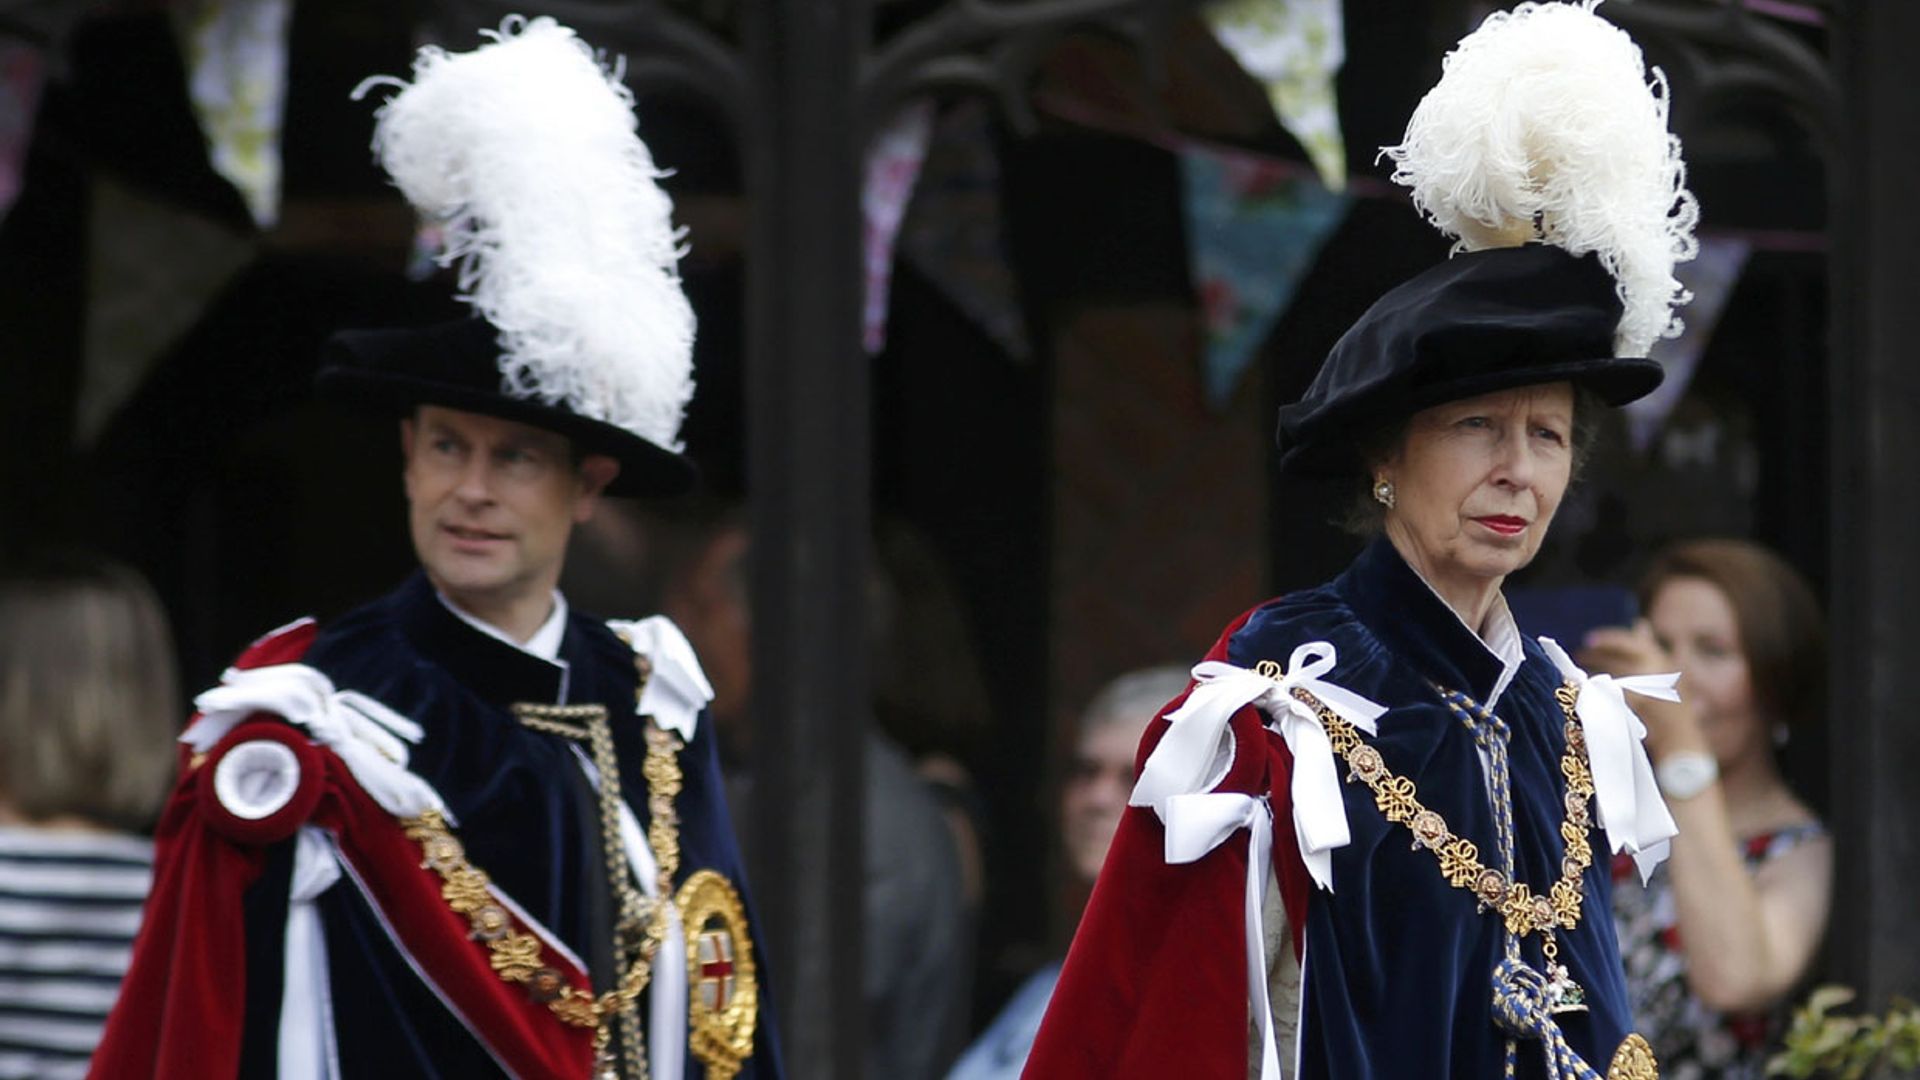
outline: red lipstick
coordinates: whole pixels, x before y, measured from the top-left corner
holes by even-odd
[[[1472,519],[1490,530],[1502,536],[1514,536],[1520,534],[1526,528],[1527,522],[1521,518],[1505,515],[1491,515]]]

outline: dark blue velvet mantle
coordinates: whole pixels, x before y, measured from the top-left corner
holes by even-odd
[[[323,627],[304,660],[343,688],[366,692],[425,729],[409,763],[447,801],[470,861],[587,962],[600,989],[609,981],[611,911],[597,833],[598,805],[566,739],[525,729],[508,710],[511,703],[602,704],[608,708],[620,763],[622,791],[642,823],[648,821],[644,733],[633,710],[637,681],[633,654],[602,622],[570,611],[560,651],[566,667],[549,663],[473,629],[444,608],[424,576],[416,574],[398,590]],[[480,1077],[502,1075],[499,1068],[394,948],[359,892],[345,879],[321,896],[341,1063],[345,1076]],[[280,850],[248,897],[248,1009],[242,1075],[272,1076],[280,994],[280,950],[290,857]],[[683,786],[679,799],[681,858],[676,886],[696,869],[716,869],[745,894],[745,875],[725,804],[714,733],[705,714],[682,754]],[[780,1076],[764,949],[755,931],[754,952],[762,989],[754,1053],[738,1075],[744,1080],[776,1080]],[[689,1054],[688,1077],[702,1077],[705,1069]]]
[[[1343,788],[1353,842],[1332,854],[1334,893],[1312,892],[1304,935],[1302,1076],[1335,1080],[1494,1078],[1503,1076],[1505,1036],[1492,1019],[1490,973],[1504,952],[1504,928],[1496,914],[1477,912],[1475,897],[1446,883],[1431,852],[1414,849],[1406,826],[1387,822],[1363,782],[1347,779]],[[1286,661],[1303,642],[1325,640],[1337,648],[1339,663],[1329,679],[1388,707],[1373,742],[1395,774],[1414,780],[1420,800],[1478,847],[1483,863],[1496,867],[1498,850],[1484,773],[1471,735],[1430,687],[1437,683],[1486,702],[1504,666],[1382,538],[1373,542],[1343,574],[1325,586],[1283,597],[1257,610],[1229,641],[1229,660],[1248,668],[1262,660]],[[1495,708],[1512,730],[1510,755],[1516,840],[1516,878],[1543,894],[1560,875],[1564,788],[1558,764],[1564,749],[1563,714],[1552,694],[1561,678],[1535,641],[1527,640],[1524,661]],[[1558,932],[1560,958],[1586,993],[1591,1012],[1558,1018],[1571,1046],[1601,1075],[1631,1025],[1610,910],[1606,835],[1597,826],[1590,838],[1597,858],[1584,875],[1584,909],[1578,929]],[[1519,1077],[1545,1076],[1538,1042],[1520,1043]],[[1523,958],[1540,968],[1540,937],[1533,934],[1523,944]]]

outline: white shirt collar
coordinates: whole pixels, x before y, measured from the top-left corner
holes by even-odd
[[[1503,593],[1497,591],[1486,617],[1484,634],[1466,628],[1503,666],[1486,700],[1480,703],[1490,711],[1496,708],[1497,703],[1524,661],[1524,649],[1519,631]],[[1459,615],[1409,562],[1409,567],[1462,626],[1467,626]]]
[[[436,589],[436,596],[445,607],[464,623],[489,636],[531,655],[562,667],[568,666],[559,656],[569,608],[563,596],[557,589],[552,592],[553,609],[549,617],[524,643],[515,640],[503,630],[472,615],[455,604],[443,593]]]
[[[1486,631],[1482,639],[1491,652],[1502,662],[1503,670],[1495,682],[1488,701],[1484,703],[1489,710],[1493,709],[1525,659],[1522,638],[1504,595],[1497,592],[1486,619]]]

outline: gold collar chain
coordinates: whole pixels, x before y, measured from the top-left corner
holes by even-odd
[[[1581,880],[1593,857],[1588,835],[1592,825],[1590,802],[1594,789],[1588,765],[1583,731],[1574,709],[1578,689],[1565,684],[1554,692],[1565,716],[1566,748],[1561,760],[1561,772],[1566,781],[1565,816],[1560,832],[1565,845],[1560,877],[1544,896],[1534,893],[1530,886],[1482,862],[1474,842],[1453,834],[1443,816],[1420,803],[1413,781],[1393,774],[1376,748],[1366,743],[1356,728],[1308,691],[1296,687],[1291,694],[1314,710],[1332,745],[1349,766],[1348,778],[1364,781],[1373,792],[1377,806],[1390,822],[1406,824],[1417,846],[1433,852],[1449,885],[1474,893],[1480,910],[1498,910],[1510,933],[1518,937],[1559,927],[1572,930],[1580,921],[1583,895]]]
[[[491,896],[489,875],[470,864],[439,811],[403,820],[406,834],[422,846],[425,866],[442,877],[442,895],[452,910],[470,920],[470,937],[487,943],[491,968],[504,981],[523,986],[531,997],[568,1025],[593,1029],[596,1070],[604,1078],[619,1076],[612,1046],[613,1029],[618,1026],[627,1075],[642,1080],[648,1076],[645,1039],[636,1003],[651,979],[653,958],[668,931],[673,882],[680,863],[679,820],[675,802],[684,782],[678,756],[684,745],[677,736],[644,719],[647,748],[642,770],[648,789],[648,842],[658,870],[653,898],[637,888],[620,829],[621,787],[619,765],[604,705],[548,705],[517,703],[511,709],[524,727],[586,743],[599,776],[600,831],[607,873],[619,907],[614,943],[615,987],[597,995],[576,990],[557,970],[543,962],[539,938],[515,929],[507,910]],[[639,679],[635,702],[645,689],[652,669],[645,657],[635,656]]]
[[[1420,803],[1413,781],[1393,774],[1376,748],[1366,743],[1357,729],[1305,689],[1295,688],[1290,693],[1313,710],[1334,748],[1349,765],[1348,778],[1364,781],[1374,794],[1376,805],[1389,821],[1405,824],[1413,835],[1415,847],[1433,852],[1449,885],[1474,893],[1481,911],[1498,910],[1509,934],[1516,938],[1539,931],[1544,955],[1566,985],[1559,992],[1578,993],[1557,962],[1554,928],[1574,929],[1581,918],[1583,893],[1581,881],[1593,858],[1589,837],[1593,821],[1590,805],[1594,792],[1583,729],[1575,709],[1579,688],[1565,683],[1554,692],[1564,716],[1565,749],[1561,761],[1565,816],[1559,830],[1565,845],[1560,877],[1544,896],[1480,860],[1476,844],[1452,833],[1443,816]],[[1617,1047],[1606,1074],[1607,1080],[1659,1080],[1658,1065],[1645,1038],[1634,1032]],[[1578,1001],[1568,998],[1566,1008],[1585,1009]]]

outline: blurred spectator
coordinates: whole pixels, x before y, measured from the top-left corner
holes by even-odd
[[[1131,672],[1109,683],[1085,709],[1061,789],[1059,812],[1060,841],[1076,901],[1083,903],[1101,868],[1133,787],[1136,752],[1144,724],[1187,687],[1190,678],[1185,666],[1165,666]],[[1036,971],[1014,994],[993,1022],[966,1051],[948,1075],[948,1080],[1014,1080],[1020,1075],[1062,966],[1057,960]]]
[[[969,916],[977,911],[985,889],[981,834],[985,813],[965,762],[980,745],[992,711],[966,623],[964,603],[944,561],[922,533],[898,521],[881,521],[875,529],[875,558],[879,568],[873,635],[875,717],[883,732],[913,758],[915,769],[941,799],[960,863]]]
[[[20,563],[0,585],[0,1077],[83,1077],[126,969],[151,877],[152,843],[136,834],[152,823],[177,763],[172,741],[179,717],[170,634],[151,588],[132,571],[104,560],[68,557]]]
[[[1615,916],[1636,1019],[1669,1080],[1759,1078],[1787,996],[1808,972],[1826,927],[1831,889],[1832,842],[1823,824],[1783,778],[1779,760],[1821,722],[1826,678],[1821,616],[1807,583],[1778,556],[1743,540],[1699,540],[1671,546],[1657,557],[1638,591],[1645,617],[1634,628],[1601,630],[1590,636],[1583,659],[1589,667],[1621,674],[1680,670],[1681,706],[1637,698],[1657,776],[1680,831],[1669,859],[1642,889],[1629,863],[1616,865]]]
[[[918,1080],[939,1076],[963,1040],[970,983],[972,923],[960,859],[942,801],[905,751],[869,718],[860,718],[868,729],[864,772],[863,992],[867,1014],[866,1076]],[[751,819],[753,700],[749,578],[750,534],[739,508],[717,501],[688,500],[645,513],[618,507],[583,527],[563,585],[580,603],[639,610],[656,608],[680,626],[702,660],[716,695],[709,709],[721,743],[734,819]],[[894,624],[889,611],[900,608],[895,589],[877,574],[870,597],[877,628]],[[749,828],[740,836],[751,864],[753,835]]]

